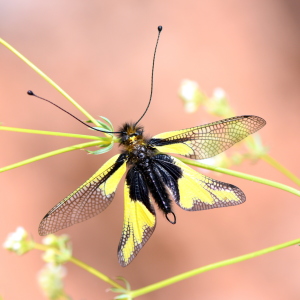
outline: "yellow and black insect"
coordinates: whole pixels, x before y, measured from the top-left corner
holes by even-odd
[[[218,181],[198,173],[175,157],[165,153],[179,154],[192,159],[203,159],[212,157],[224,151],[251,134],[262,128],[266,124],[265,120],[259,117],[250,115],[239,116],[187,129],[162,133],[155,136],[150,139],[145,139],[143,127],[137,125],[147,111],[151,100],[151,96],[146,110],[140,119],[134,124],[125,123],[117,132],[123,149],[121,154],[115,155],[104,164],[95,174],[76,190],[50,210],[39,224],[39,235],[46,235],[93,217],[107,208],[113,199],[118,185],[123,175],[127,172],[124,189],[124,222],[121,239],[118,248],[118,256],[121,266],[127,266],[135,257],[151,236],[156,226],[156,218],[153,203],[154,201],[170,223],[176,224],[176,217],[172,207],[173,201],[181,208],[188,211],[196,211],[242,204],[246,199],[244,193],[237,187],[231,184]],[[151,94],[152,96],[153,76],[153,67],[152,68]],[[153,60],[153,65],[157,46],[156,44]],[[159,33],[163,29],[159,27]]]

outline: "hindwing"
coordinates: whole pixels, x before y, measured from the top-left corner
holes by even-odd
[[[39,235],[45,235],[50,234],[79,222],[86,220],[102,212],[110,204],[114,197],[117,186],[119,182],[126,170],[126,160],[125,155],[120,154],[114,156],[110,159],[89,179],[85,183],[51,209],[42,220],[39,226]]]
[[[161,152],[179,154],[192,159],[203,159],[212,157],[224,151],[251,134],[259,130],[266,124],[265,120],[256,116],[246,115],[244,116],[238,116],[199,126],[187,129],[162,133],[155,136],[149,141],[149,144]]]
[[[179,197],[178,197],[176,192],[174,195],[171,188],[170,193],[177,204],[183,209],[189,211],[196,211],[242,204],[246,199],[244,193],[236,186],[216,180],[197,172],[174,157],[171,157],[172,163],[181,169],[182,175],[177,182],[178,183]]]
[[[121,239],[118,248],[118,253],[119,263],[124,267],[130,263],[149,239],[154,231],[156,222],[155,212],[149,196],[148,188],[144,179],[143,175],[136,167],[132,167],[127,173],[124,191],[124,221]]]

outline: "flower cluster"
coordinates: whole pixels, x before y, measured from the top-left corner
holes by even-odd
[[[72,256],[72,249],[69,243],[69,236],[65,235],[57,236],[53,234],[50,234],[43,239],[43,244],[49,247],[46,248],[48,248],[43,255],[43,259],[48,263],[53,263],[51,264],[57,265],[62,264],[68,261],[69,261]]]
[[[39,272],[38,281],[43,292],[49,299],[54,300],[70,299],[63,290],[63,279],[66,275],[66,269],[62,264],[70,260],[72,256],[72,250],[69,241],[69,237],[66,235],[57,236],[53,235],[49,235],[43,239],[43,244],[36,243],[29,235],[23,227],[18,227],[15,232],[9,234],[3,245],[4,248],[17,254],[21,255],[33,249],[44,250],[43,258],[47,263],[43,269]]]
[[[18,227],[15,232],[9,234],[6,240],[3,245],[4,248],[19,255],[21,255],[33,249],[34,247],[34,243],[33,241],[23,227]]]
[[[184,104],[185,111],[191,113],[195,112],[200,106],[203,107],[208,114],[222,118],[228,118],[237,114],[234,111],[230,106],[227,94],[222,88],[215,88],[211,97],[205,95],[201,90],[197,82],[185,79],[182,82],[179,89],[179,95]],[[247,139],[243,142],[247,149],[246,153],[234,152],[230,158],[227,153],[222,153],[215,157],[204,160],[201,160],[201,162],[221,167],[228,168],[232,165],[240,164],[247,159],[254,161],[258,160],[261,156],[267,153],[267,148],[264,147],[258,134],[254,134],[251,139]]]
[[[212,96],[210,97],[206,95],[201,91],[199,86],[197,82],[186,79],[181,82],[179,90],[179,95],[182,100],[184,104],[185,111],[191,113],[196,112],[200,105],[204,107],[204,108],[209,114],[224,118],[232,117],[234,114],[233,110],[231,109],[228,101],[227,96],[224,90],[220,88],[215,89]]]

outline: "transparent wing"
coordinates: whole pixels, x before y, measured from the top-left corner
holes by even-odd
[[[119,154],[114,156],[109,160],[88,180],[76,190],[55,206],[48,212],[42,220],[39,226],[39,235],[45,235],[50,234],[79,222],[86,220],[96,215],[101,212],[110,204],[114,197],[117,186],[119,182],[126,170],[126,161],[124,156]]]
[[[179,197],[172,187],[168,186],[171,196],[182,209],[189,211],[196,211],[236,205],[241,204],[247,200],[243,192],[237,187],[231,184],[215,180],[200,173],[194,170],[174,157],[171,157],[173,164],[177,166],[181,169],[182,173],[180,178],[178,178],[178,185]],[[161,165],[166,169],[171,169],[167,166],[171,163],[164,160]]]
[[[182,130],[163,133],[154,136],[149,142],[149,144],[156,148],[161,152],[179,154],[194,159],[203,159],[212,157],[224,151],[243,139],[262,128],[266,123],[265,119],[255,116],[249,116],[245,115],[226,119],[200,126]]]
[[[124,221],[121,239],[118,248],[118,256],[120,265],[124,267],[128,265],[136,256],[149,239],[154,231],[156,223],[155,211],[149,197],[148,189],[142,175],[134,167],[128,171],[126,178],[126,182],[124,190]]]

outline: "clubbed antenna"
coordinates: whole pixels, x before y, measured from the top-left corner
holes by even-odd
[[[135,126],[137,125],[144,116],[146,113],[150,105],[152,99],[153,89],[153,84],[154,70],[155,60],[156,52],[159,40],[160,34],[163,28],[162,26],[158,26],[158,35],[154,52],[153,59],[152,68],[151,81],[151,85],[150,98],[147,106],[146,109],[142,115],[139,119],[134,125]]]
[[[34,92],[30,90],[26,92],[28,95],[33,96],[40,99],[45,101],[57,107],[58,108],[71,116],[86,126],[94,130],[99,131],[105,133],[121,133],[119,132],[111,132],[103,130],[101,130],[97,128],[91,126],[87,124],[72,114],[51,101],[41,97],[35,94],[34,93]]]

